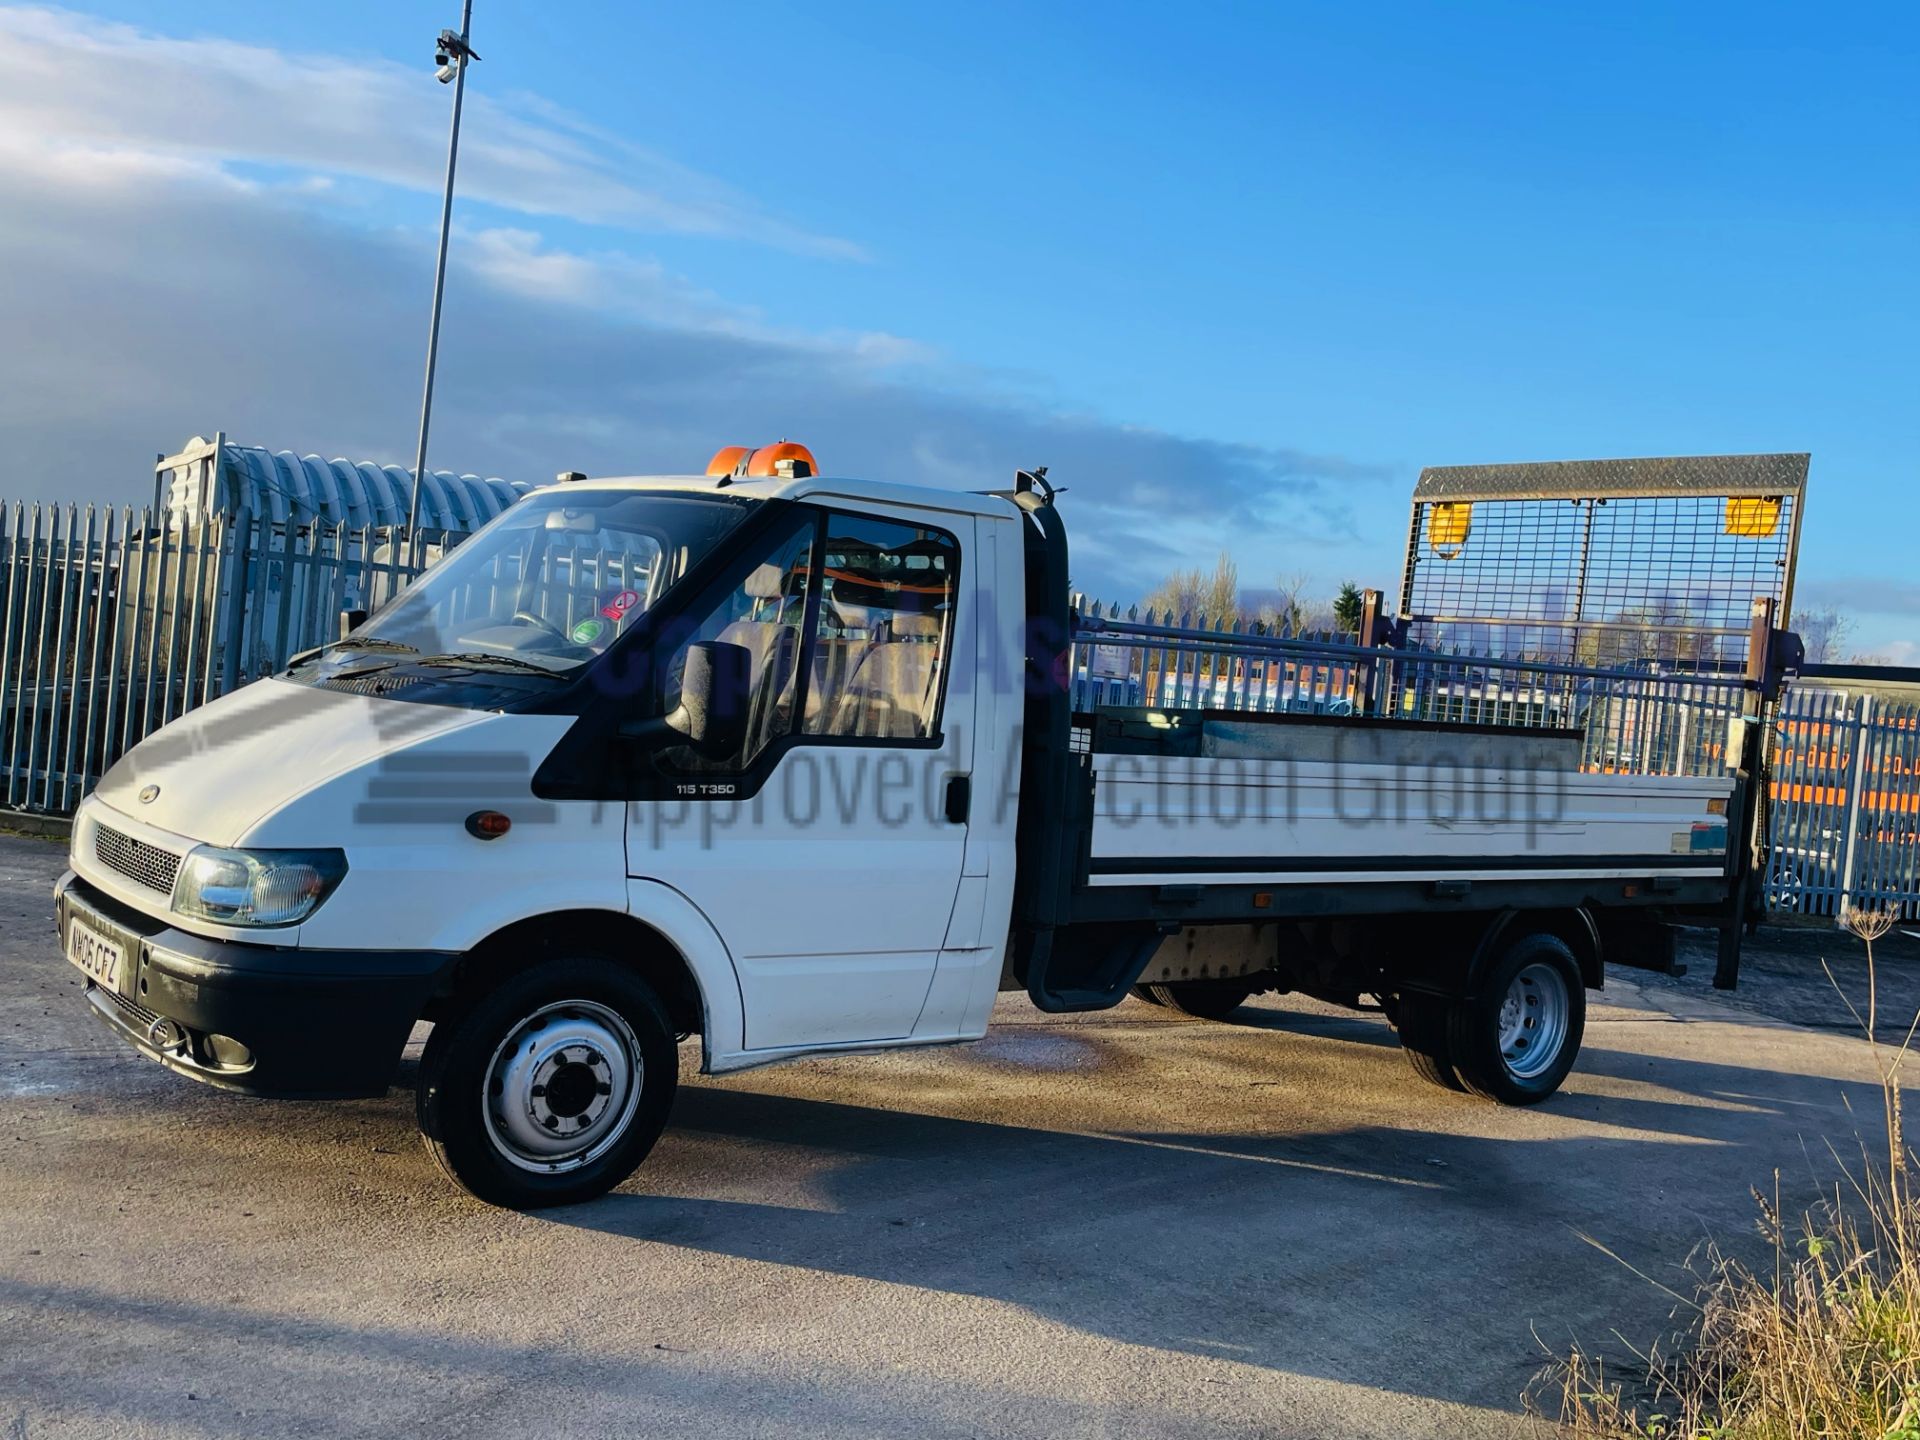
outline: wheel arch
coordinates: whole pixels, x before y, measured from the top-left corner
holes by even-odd
[[[497,928],[466,953],[428,1015],[430,1019],[458,1005],[461,999],[572,944],[605,950],[654,985],[675,1032],[701,1036],[704,1070],[710,1069],[715,1051],[730,1052],[737,1044],[730,1035],[739,1031],[739,990],[728,959],[724,976],[700,973],[711,968],[711,955],[701,955],[703,937],[674,933],[678,926],[658,924],[629,912],[577,907],[523,918]]]
[[[1481,977],[1507,945],[1532,933],[1551,934],[1567,945],[1579,967],[1583,984],[1588,989],[1602,989],[1604,981],[1604,953],[1598,925],[1585,905],[1561,908],[1534,910],[1513,909],[1500,912],[1487,927],[1475,949],[1468,971],[1467,992],[1475,993]]]

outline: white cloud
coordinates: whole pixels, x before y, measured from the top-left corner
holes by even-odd
[[[653,261],[617,252],[585,254],[556,249],[534,230],[496,226],[459,236],[454,261],[499,290],[526,298],[587,309],[601,315],[641,321],[653,325],[775,341],[784,345],[830,351],[878,371],[937,362],[936,351],[918,342],[882,333],[801,333],[773,325],[757,308],[731,303]]]
[[[651,289],[664,278],[664,268],[655,263],[623,260],[615,264],[548,248],[536,232],[512,228],[493,228],[460,236],[459,252],[462,262],[498,288],[527,297],[575,305],[603,305],[623,300],[627,286],[618,286],[618,280],[639,281]],[[610,273],[614,268],[626,272],[620,276]]]
[[[446,118],[446,93],[417,70],[391,62],[302,54],[296,60],[270,47],[210,38],[179,39],[58,9],[0,7],[0,165],[83,184],[132,169],[182,167],[197,173],[246,163],[285,166],[324,177],[349,176],[435,194],[441,188]],[[860,247],[772,214],[728,186],[602,130],[538,97],[490,95],[470,90],[462,133],[461,194],[531,215],[561,216],[639,231],[738,237],[807,254],[858,259]]]
[[[12,174],[26,180],[70,186],[79,189],[109,187],[155,178],[186,179],[219,184],[242,191],[256,188],[252,183],[230,173],[215,161],[189,155],[167,153],[114,144],[74,142],[46,135],[28,126],[9,123],[5,99],[0,96],[0,174]],[[4,84],[5,52],[0,49],[0,84]]]

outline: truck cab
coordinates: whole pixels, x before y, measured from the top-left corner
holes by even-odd
[[[1007,498],[818,477],[807,459],[781,473],[576,481],[539,490],[477,533],[364,625],[272,676],[192,712],[127,754],[80,808],[57,907],[67,955],[88,973],[93,1007],[147,1055],[198,1079],[251,1093],[331,1098],[384,1092],[415,1022],[434,1020],[420,1110],[431,1145],[460,1182],[488,1199],[537,1204],[595,1193],[633,1168],[664,1122],[680,1036],[699,1035],[703,1071],[717,1073],[815,1052],[967,1040],[983,1035],[1004,966],[1014,859],[1024,643],[1022,511]]]

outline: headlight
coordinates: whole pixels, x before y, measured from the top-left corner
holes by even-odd
[[[189,853],[181,865],[172,894],[171,908],[180,915],[235,926],[283,926],[298,923],[312,913],[348,872],[344,853],[339,850],[236,850],[202,846]]]
[[[90,808],[82,808],[76,816],[71,832],[69,862],[75,869],[79,868],[78,862],[84,859],[91,860],[94,856],[97,822]]]

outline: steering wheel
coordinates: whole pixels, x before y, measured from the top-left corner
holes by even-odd
[[[555,625],[544,617],[530,611],[522,609],[515,611],[511,618],[515,622],[525,622],[545,632],[564,643],[571,644],[569,637]]]

